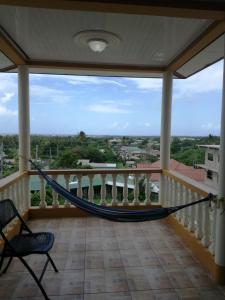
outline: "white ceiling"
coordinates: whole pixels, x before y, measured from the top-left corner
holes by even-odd
[[[224,35],[223,35],[207,47],[202,51],[195,56],[179,69],[178,72],[179,73],[187,77],[187,76],[191,75],[204,68],[211,64],[213,62],[217,61],[222,58],[223,58],[224,54]]]
[[[71,11],[66,11],[20,7],[1,6],[0,13],[0,24],[4,29],[19,46],[26,53],[30,59],[41,60],[71,62],[100,63],[137,65],[152,66],[163,66],[171,61],[192,41],[202,32],[206,29],[210,22],[205,20],[162,17],[91,12]],[[119,47],[109,48],[101,54],[97,54],[91,51],[88,47],[78,46],[74,43],[73,36],[82,30],[98,29],[109,31],[119,36],[122,42]]]

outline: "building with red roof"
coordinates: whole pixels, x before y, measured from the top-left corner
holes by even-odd
[[[204,181],[206,177],[206,173],[205,170],[192,167],[193,166],[188,166],[184,164],[173,159],[171,159],[169,168],[171,171],[175,171],[194,180],[201,182],[203,182]],[[157,161],[153,163],[141,163],[137,164],[137,168],[160,168],[160,160]],[[152,173],[154,174],[151,174],[151,180],[155,182],[160,180],[160,174],[156,173]]]

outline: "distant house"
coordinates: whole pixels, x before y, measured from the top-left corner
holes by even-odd
[[[79,159],[78,161],[78,165],[79,164],[84,167],[86,166],[90,166],[90,167],[98,169],[115,169],[116,167],[116,163],[100,163],[90,162],[90,160],[88,159]]]
[[[219,178],[219,165],[220,157],[219,155],[220,145],[199,145],[199,148],[203,149],[205,152],[205,160],[204,164],[198,164],[196,165],[204,170],[205,170],[205,182],[206,184],[215,188],[218,188]]]
[[[146,159],[146,155],[148,154],[146,150],[140,149],[139,147],[129,146],[122,146],[120,150],[120,155],[122,159],[129,160]]]
[[[119,138],[113,138],[115,139],[111,139],[107,142],[111,145],[118,145],[122,143],[122,140]]]
[[[131,168],[136,167],[136,162],[134,161],[128,161],[130,160],[126,161],[126,167]]]
[[[205,180],[205,171],[202,169],[198,169],[191,166],[188,166],[184,164],[173,159],[171,159],[169,169],[177,172],[192,179],[197,181],[202,182]],[[157,161],[153,163],[141,163],[137,164],[137,168],[160,168],[160,160]],[[151,181],[154,182],[159,182],[160,178],[160,174],[154,173],[152,174],[151,175]]]

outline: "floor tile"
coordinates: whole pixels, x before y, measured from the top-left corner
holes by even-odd
[[[103,300],[144,300],[159,299],[163,300],[176,299],[198,300],[225,299],[225,288],[217,285],[211,280],[208,274],[194,257],[190,250],[185,247],[180,239],[174,233],[163,220],[159,221],[142,223],[117,223],[91,217],[93,218],[71,218],[43,220],[34,220],[29,222],[34,231],[51,231],[55,233],[55,243],[51,255],[60,272],[56,274],[49,265],[43,280],[43,285],[51,300]],[[0,300],[43,300],[42,294],[33,279],[20,262],[16,258],[5,275],[0,277]],[[34,255],[26,258],[26,259],[35,272],[40,273],[46,258],[41,255]]]
[[[147,290],[148,290],[151,288],[149,283],[148,278],[143,268],[138,267],[140,268],[135,267],[137,268],[125,268],[126,276],[129,288],[130,291]]]
[[[84,300],[132,300],[130,293],[126,292],[121,292],[119,293],[112,293],[90,294],[85,294],[84,296]]]
[[[89,251],[91,252],[86,252],[85,257],[85,267],[86,269],[97,268],[104,268],[104,255],[103,251]]]

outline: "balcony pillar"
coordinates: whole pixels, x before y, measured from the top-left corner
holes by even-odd
[[[218,209],[217,207],[216,220],[216,229],[215,250],[215,262],[217,266],[216,275],[215,275],[218,282],[225,283],[225,215],[224,210],[225,206],[224,202],[225,194],[225,65],[224,63],[223,78],[222,100],[221,117],[221,123],[220,146],[220,152],[219,175],[219,181],[218,198],[222,200]]]
[[[30,158],[30,120],[29,97],[29,74],[28,67],[25,65],[21,65],[19,66],[18,67],[18,98],[19,104],[18,102],[19,114],[19,171],[22,172],[27,171],[29,167],[29,163],[28,163],[27,159]]]
[[[30,156],[30,120],[29,97],[29,73],[27,65],[19,65],[18,68],[18,105],[19,115],[18,119],[19,123],[19,172],[24,172],[29,170],[29,164],[27,160]],[[23,198],[24,203],[23,207],[27,210],[30,206],[30,199],[29,180],[28,176],[24,178],[24,200]]]
[[[171,117],[172,95],[172,84],[173,76],[172,72],[168,71],[164,73],[163,78],[162,96],[161,117],[161,126],[160,149],[160,165],[161,169],[169,169],[170,153],[170,149],[171,127]],[[160,190],[159,199],[162,205],[165,201],[165,180],[163,176],[161,174],[160,179]]]

